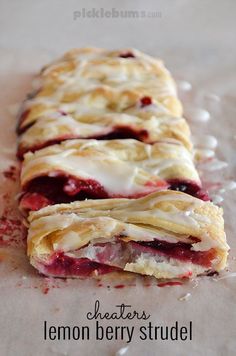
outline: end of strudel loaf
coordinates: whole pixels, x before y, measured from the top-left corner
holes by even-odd
[[[177,278],[190,277],[222,270],[226,264],[228,249],[225,237],[222,209],[209,202],[205,202],[183,193],[170,191],[152,193],[144,198],[134,199],[118,199],[92,200],[50,206],[30,214],[29,219],[30,224],[28,238],[28,254],[33,265],[45,275],[64,277],[76,277],[97,275],[109,273],[115,271],[128,271],[160,278]]]

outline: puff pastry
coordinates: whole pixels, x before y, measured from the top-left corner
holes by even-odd
[[[122,140],[71,140],[65,141],[58,145],[53,145],[35,152],[26,154],[22,167],[21,176],[22,195],[20,206],[22,210],[35,210],[50,204],[67,202],[89,198],[140,197],[159,190],[171,189],[182,190],[190,194],[203,197],[200,179],[194,166],[191,153],[182,145],[177,142],[161,141],[152,145],[143,143],[132,139]]]
[[[117,271],[126,271],[153,276],[157,278],[177,278],[190,277],[222,270],[226,263],[228,247],[225,237],[222,209],[209,202],[204,202],[189,195],[180,192],[167,191],[163,192],[156,192],[145,197],[137,199],[118,199],[90,200],[68,204],[61,204],[47,207],[36,212],[32,212],[29,217],[28,252],[31,263],[41,272],[46,275],[65,277],[75,277],[97,275]]]
[[[85,110],[99,111],[104,113],[111,112],[125,112],[131,108],[140,108],[152,104],[155,109],[157,115],[169,114],[178,117],[182,115],[182,105],[177,97],[175,84],[170,74],[164,66],[162,62],[146,55],[136,50],[130,50],[110,51],[93,48],[87,48],[79,50],[73,50],[65,54],[62,58],[55,62],[44,68],[38,78],[36,87],[34,91],[24,103],[20,115],[18,131],[22,131],[31,125],[40,117],[48,116],[48,114],[61,111],[69,114],[73,117]]]
[[[180,118],[168,116],[157,117],[155,111],[149,107],[149,110],[145,109],[137,110],[129,110],[129,112],[123,113],[112,112],[103,114],[98,111],[94,111],[84,113],[83,110],[72,117],[68,114],[57,112],[45,115],[41,117],[27,130],[20,136],[18,147],[18,156],[21,160],[24,154],[29,151],[33,152],[39,149],[62,141],[68,139],[73,139],[77,138],[88,139],[92,138],[101,139],[132,138],[148,143],[153,143],[165,139],[173,139],[182,143],[188,150],[192,149],[189,126],[184,118]]]

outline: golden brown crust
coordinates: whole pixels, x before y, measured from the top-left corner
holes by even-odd
[[[125,51],[109,51],[94,49],[86,49],[84,50],[72,51],[57,61],[44,68],[42,72],[39,76],[39,82],[38,87],[33,97],[25,102],[22,109],[24,113],[25,118],[20,125],[21,129],[31,124],[40,117],[44,116],[51,112],[65,110],[74,117],[80,106],[86,104],[87,107],[101,109],[106,113],[110,111],[125,112],[131,107],[135,107],[140,104],[140,100],[144,97],[150,97],[153,103],[161,114],[169,114],[177,117],[182,115],[182,107],[180,102],[177,97],[175,84],[170,74],[160,61],[152,58],[136,50],[131,50],[135,56],[134,58],[121,58],[119,55]]]
[[[125,114],[113,113],[108,113],[104,114],[96,113],[77,115],[73,117],[71,115],[53,114],[49,114],[37,119],[33,126],[21,135],[18,148],[19,152],[25,152],[48,145],[52,142],[58,141],[59,142],[65,139],[82,138],[99,138],[110,134],[119,130],[121,132],[127,128],[133,132],[133,136],[137,137],[141,141],[148,143],[153,143],[162,140],[169,139],[173,139],[180,142],[188,149],[192,149],[189,126],[184,118],[175,118],[167,116],[160,117],[156,117],[155,112],[149,111],[138,112],[138,110],[129,110],[130,112]]]

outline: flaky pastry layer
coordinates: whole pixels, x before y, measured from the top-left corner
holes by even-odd
[[[45,272],[52,262],[53,258],[59,254],[71,259],[78,260],[82,258],[90,259],[97,263],[103,261],[111,267],[117,267],[123,270],[143,274],[152,275],[158,278],[171,278],[185,276],[192,276],[211,271],[219,271],[225,267],[228,250],[224,230],[224,224],[222,214],[222,209],[209,202],[205,202],[180,192],[167,191],[163,192],[157,192],[140,199],[119,199],[91,200],[51,206],[30,214],[29,218],[28,251],[32,264]],[[114,252],[114,248],[126,250],[126,255],[101,256],[102,251],[108,252],[108,248]],[[166,254],[166,246],[171,246],[172,250]],[[127,252],[127,247],[132,248],[132,252]],[[158,242],[157,248],[152,245]],[[186,248],[188,248],[188,253],[186,256]],[[207,262],[203,259],[207,256]]]
[[[174,80],[161,61],[148,56],[136,50],[107,51],[98,49],[91,48],[87,49],[75,50],[68,53],[59,60],[52,63],[43,70],[37,79],[36,87],[34,92],[25,102],[22,108],[20,117],[19,130],[26,128],[40,117],[44,116],[56,111],[62,111],[68,113],[73,117],[85,107],[106,113],[111,111],[120,112],[125,112],[131,108],[137,109],[147,105],[145,98],[149,98],[149,106],[151,102],[156,108],[156,113],[173,115],[178,117],[182,115],[182,106],[177,97]],[[130,52],[133,56],[123,56]]]
[[[52,144],[53,143],[58,143],[66,139],[71,139],[80,138],[87,139],[94,138],[98,139],[115,138],[134,138],[140,141],[148,143],[154,143],[161,140],[170,139],[176,140],[183,144],[189,151],[193,147],[190,138],[190,131],[187,123],[184,118],[176,118],[168,116],[157,117],[152,110],[148,111],[147,110],[140,113],[119,113],[107,113],[103,114],[98,112],[83,113],[83,111],[74,117],[60,113],[61,112],[46,115],[40,118],[27,130],[20,136],[18,147],[18,155],[20,159],[28,151],[34,151]]]
[[[53,203],[60,202],[68,202],[66,196],[70,196],[72,201],[82,197],[110,198],[119,197],[139,197],[158,190],[171,189],[172,182],[178,183],[174,189],[180,189],[183,185],[196,187],[196,194],[201,188],[201,183],[193,162],[191,153],[183,146],[177,142],[161,141],[152,145],[143,143],[132,139],[122,140],[71,140],[65,141],[58,145],[53,145],[35,152],[26,154],[22,165],[21,178],[21,186],[24,193],[32,199],[32,194],[40,192]],[[24,209],[25,195],[22,195],[22,209]],[[56,190],[56,202],[51,193]],[[40,176],[44,179],[39,181]],[[43,188],[43,181],[46,187]],[[44,177],[48,177],[46,182]]]

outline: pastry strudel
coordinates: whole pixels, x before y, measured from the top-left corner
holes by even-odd
[[[38,78],[37,86],[35,90],[24,103],[20,115],[18,130],[21,131],[27,128],[39,118],[57,112],[65,112],[73,117],[82,112],[94,111],[102,113],[113,112],[121,113],[133,108],[147,106],[151,104],[155,109],[156,115],[167,114],[180,117],[182,114],[182,105],[177,97],[175,84],[172,78],[162,62],[146,55],[136,50],[109,51],[93,48],[86,48],[88,49],[73,50],[57,61],[44,68]]]
[[[58,145],[53,145],[35,152],[26,154],[21,171],[21,184],[23,193],[20,204],[21,210],[36,210],[50,204],[70,202],[87,198],[111,198],[120,197],[137,198],[159,190],[171,189],[183,191],[206,200],[208,195],[202,191],[200,179],[192,161],[192,155],[184,146],[177,142],[161,141],[152,145],[143,143],[132,139],[101,141],[93,140],[71,140],[65,141]]]
[[[222,270],[226,263],[228,247],[225,236],[222,209],[209,202],[205,202],[184,193],[171,191],[164,191],[154,193],[140,199],[115,199],[93,200],[50,206],[30,214],[29,220],[28,245],[28,253],[31,263],[41,272],[46,275],[65,277],[76,277],[106,274],[115,271],[126,271],[163,278],[177,278],[190,277]]]
[[[164,279],[192,277],[220,271],[225,267],[228,251],[221,208],[214,205],[202,188],[201,182],[193,162],[193,152],[189,127],[182,115],[182,106],[177,96],[174,80],[162,62],[133,49],[114,51],[92,48],[68,51],[63,57],[43,68],[34,83],[34,91],[22,105],[17,130],[19,134],[18,157],[22,159],[20,209],[27,216],[28,232],[28,254],[32,265],[45,275],[64,277],[77,277],[96,276],[114,272],[132,272]]]

